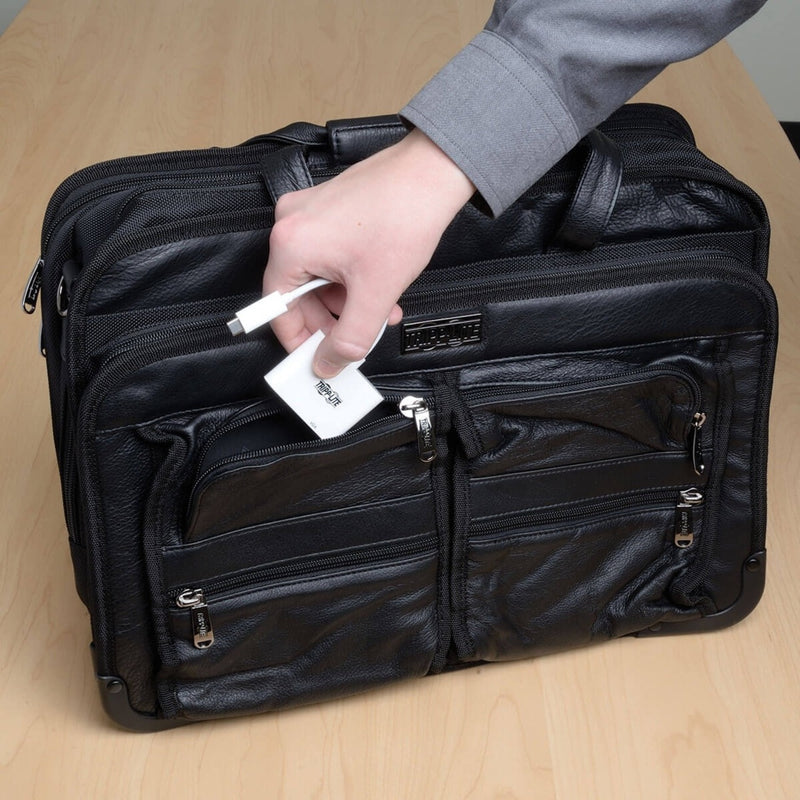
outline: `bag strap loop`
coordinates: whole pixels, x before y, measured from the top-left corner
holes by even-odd
[[[274,206],[282,194],[311,187],[313,182],[306,159],[303,146],[298,145],[290,145],[275,151],[263,158],[260,166],[263,179],[271,200]]]
[[[589,151],[569,207],[552,243],[557,246],[573,249],[586,250],[592,249],[601,239],[606,229],[616,203],[622,179],[622,155],[617,145],[608,137],[594,128],[577,146]]]

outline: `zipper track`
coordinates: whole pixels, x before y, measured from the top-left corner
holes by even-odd
[[[223,193],[247,188],[251,190],[256,188],[261,190],[261,202],[266,202],[269,198],[258,173],[236,173],[228,179],[223,180],[221,175],[212,183],[204,182],[159,182],[152,184],[141,185],[124,203],[117,208],[115,219],[115,227],[128,212],[130,206],[146,198],[150,194],[154,193],[177,192],[198,194],[204,192],[216,192]],[[159,210],[162,206],[156,203],[155,208]]]
[[[579,390],[588,392],[600,389],[634,385],[649,377],[675,377],[690,387],[692,398],[692,408],[698,411],[702,403],[699,384],[692,375],[675,368],[641,367],[616,376],[591,380],[577,380],[543,386],[537,386],[531,391],[525,391],[525,384],[494,384],[494,390],[491,384],[475,384],[462,390],[467,401],[475,400],[478,407],[492,405],[494,401],[511,402],[546,397],[555,397],[565,394],[576,394]]]
[[[593,263],[575,265],[574,258],[565,257],[562,269],[549,264],[550,272],[536,272],[538,257],[523,256],[499,260],[505,267],[518,269],[527,268],[525,274],[496,274],[467,281],[453,281],[453,275],[459,268],[434,270],[422,274],[400,300],[407,317],[440,312],[428,309],[431,294],[438,291],[447,297],[449,308],[472,308],[494,302],[504,302],[563,294],[574,294],[589,288],[593,290],[624,287],[671,280],[677,275],[684,280],[687,276],[707,277],[712,276],[755,291],[762,300],[769,298],[766,281],[727,252],[691,249],[674,253],[617,259],[599,258]],[[471,270],[498,265],[498,261],[486,261],[468,265]],[[702,269],[686,267],[699,258]],[[655,266],[657,270],[645,270]]]
[[[45,213],[43,231],[48,228],[61,205],[73,192],[94,182],[125,176],[121,179],[137,183],[155,173],[162,179],[165,171],[180,172],[242,167],[248,165],[257,166],[261,158],[286,144],[285,140],[278,137],[274,140],[266,140],[253,145],[241,145],[231,147],[168,151],[123,157],[102,162],[89,166],[67,177],[57,188],[52,196]]]
[[[405,419],[399,411],[353,428],[344,434],[326,439],[312,439],[265,448],[255,451],[226,457],[215,462],[207,468],[196,478],[190,493],[192,497],[206,484],[211,483],[208,479],[212,474],[228,466],[236,464],[244,465],[248,461],[253,461],[286,453],[312,453],[318,450],[345,445],[351,440],[373,431],[378,431],[384,427],[391,430],[398,421]],[[266,411],[263,415],[254,414],[250,417],[244,419],[241,423],[228,428],[220,429],[208,443],[208,447],[222,436],[245,424],[267,418],[280,411],[277,407]],[[384,402],[399,402],[403,395],[384,395]],[[434,409],[433,398],[426,395],[424,398],[430,407]],[[207,452],[206,447],[197,462],[202,464],[202,458]],[[413,430],[411,423],[409,423],[409,430]]]
[[[246,179],[251,182],[259,179],[259,173],[253,171],[249,172],[230,173],[224,172],[214,174],[204,173],[189,175],[179,172],[153,175],[136,180],[124,179],[117,182],[104,185],[67,205],[59,208],[51,223],[47,226],[42,242],[42,252],[45,252],[57,227],[68,217],[96,200],[131,189],[140,189],[136,196],[161,188],[210,188],[227,187],[245,184],[233,182],[234,178],[238,180]],[[181,178],[180,184],[165,184],[171,178]]]
[[[136,167],[144,168],[139,178],[125,178],[103,190],[96,197],[126,188],[132,188],[148,180],[148,170],[170,168],[178,174],[187,170],[219,169],[240,164],[242,156],[255,157],[245,163],[257,164],[259,157],[282,147],[299,143],[316,150],[327,148],[324,141],[302,141],[277,131],[271,134],[262,134],[235,147],[176,151],[125,157],[92,165],[69,176],[55,191],[45,214],[41,250],[43,254],[57,221],[56,215],[63,218],[62,204],[71,193],[95,180],[111,178],[119,174],[134,175]],[[695,140],[688,124],[674,109],[654,104],[635,104],[637,111],[623,112],[603,123],[603,130],[607,132],[629,132],[642,131],[663,134],[667,132],[691,144]],[[650,112],[654,117],[643,119],[641,112]],[[86,196],[77,205],[90,201],[94,197]],[[328,170],[326,176],[336,173],[332,170]],[[155,179],[163,179],[163,171]]]
[[[434,552],[436,543],[436,535],[424,534],[378,546],[367,546],[315,558],[302,557],[285,561],[275,565],[251,571],[245,574],[203,583],[201,587],[207,598],[217,595],[214,599],[219,600],[221,593],[248,588],[280,579],[303,576],[311,573],[372,564],[392,558],[408,557],[428,552]],[[174,601],[188,587],[182,587],[170,590],[167,596]]]
[[[673,490],[647,490],[630,495],[621,495],[599,501],[578,501],[557,509],[515,512],[496,519],[486,519],[473,522],[470,528],[471,539],[493,539],[499,534],[507,535],[514,533],[517,528],[531,526],[537,527],[594,516],[601,517],[605,514],[614,511],[627,514],[633,511],[651,508],[667,508],[667,502],[675,506],[682,487],[677,487]]]

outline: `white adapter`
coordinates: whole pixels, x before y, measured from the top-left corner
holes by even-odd
[[[364,360],[350,364],[335,377],[329,380],[320,379],[312,370],[314,353],[325,335],[322,331],[317,331],[266,375],[265,379],[268,384],[320,438],[331,438],[345,433],[383,400],[382,396],[362,374],[358,369]],[[327,279],[317,278],[285,294],[275,291],[241,310],[226,324],[233,336],[248,333],[270,322],[287,311],[290,303],[307,293],[330,283]],[[386,328],[385,322],[369,351],[377,344]]]
[[[267,374],[264,378],[268,384],[320,438],[325,439],[341,435],[345,433],[384,399],[358,368],[362,362],[351,363],[335,377],[327,380],[322,379],[313,372],[312,366],[314,354],[325,335],[321,330],[308,339]]]

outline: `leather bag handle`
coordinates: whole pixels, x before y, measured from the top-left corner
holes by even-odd
[[[588,151],[577,185],[564,218],[551,244],[571,249],[587,250],[593,248],[602,238],[614,209],[622,180],[622,155],[616,143],[597,129],[593,129],[577,146]]]
[[[553,245],[570,249],[590,250],[600,241],[606,229],[615,205],[622,179],[622,157],[618,147],[609,137],[594,128],[576,147],[588,151],[578,182],[563,220],[552,241]],[[335,164],[344,165],[355,163],[401,139],[407,130],[397,115],[329,121],[326,126],[327,138],[324,147],[332,155]],[[313,186],[313,181],[308,164],[308,150],[320,147],[325,140],[319,135],[323,129],[316,127],[314,136],[301,143],[287,145],[266,156],[261,163],[261,171],[273,205],[282,194]]]
[[[267,189],[274,205],[282,194],[312,186],[313,182],[308,165],[308,158],[312,150],[322,148],[333,157],[334,164],[341,166],[351,165],[400,140],[408,130],[397,115],[380,116],[329,121],[324,128],[303,123],[290,126],[278,132],[281,140],[296,142],[267,155],[261,162],[261,170]],[[270,135],[272,141],[276,135]]]

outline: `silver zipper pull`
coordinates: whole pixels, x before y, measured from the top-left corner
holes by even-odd
[[[427,401],[423,398],[412,396],[406,396],[399,402],[399,409],[403,416],[414,420],[417,434],[418,458],[424,463],[431,463],[437,456],[432,419],[430,410]]]
[[[41,256],[35,264],[33,269],[30,274],[23,293],[21,305],[24,312],[31,315],[35,312],[41,287],[44,262]]]
[[[683,549],[691,547],[694,541],[695,534],[694,517],[694,509],[702,505],[704,501],[704,494],[696,488],[680,491],[679,499],[676,508],[676,512],[674,532],[674,543],[676,547]]]
[[[210,614],[202,589],[185,589],[177,598],[176,602],[179,608],[188,608],[191,612],[192,626],[194,646],[199,649],[209,648],[214,643],[214,634]]]
[[[705,468],[702,452],[702,429],[707,419],[707,415],[703,412],[697,412],[692,419],[690,437],[690,451],[694,470],[697,475],[703,475]]]

